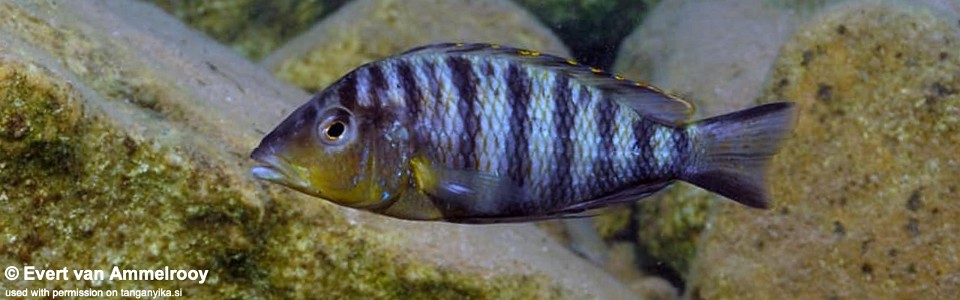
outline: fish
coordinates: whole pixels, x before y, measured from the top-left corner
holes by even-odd
[[[604,207],[628,204],[650,196],[680,180],[753,208],[769,208],[770,198],[765,181],[766,166],[792,131],[797,112],[792,102],[770,103],[706,119],[692,120],[694,106],[647,83],[634,81],[558,56],[495,44],[473,43],[443,43],[426,45],[358,67],[314,95],[265,136],[250,156],[260,164],[250,170],[253,176],[336,204],[401,219],[476,224],[584,217]]]

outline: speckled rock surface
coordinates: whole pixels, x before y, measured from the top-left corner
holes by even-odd
[[[345,5],[338,11],[269,56],[262,63],[280,78],[311,91],[321,89],[356,67],[368,62],[396,54],[422,44],[457,41],[498,43],[537,50],[542,52],[567,56],[567,51],[559,39],[522,8],[507,0],[356,0]]]
[[[665,266],[682,278],[686,276],[691,262],[696,256],[699,237],[705,228],[712,207],[716,202],[729,201],[722,197],[688,184],[680,182],[654,198],[638,202],[635,216],[637,224],[637,241],[640,246],[640,254],[639,263],[644,267],[657,269],[661,266]]]
[[[662,2],[649,13],[647,19],[622,44],[614,70],[631,79],[647,81],[696,104],[696,118],[720,115],[751,106],[760,93],[781,45],[791,34],[800,18],[796,6],[804,6],[797,3],[765,0],[726,0],[718,1],[683,0]],[[681,183],[673,186],[667,191],[637,204],[637,239],[642,255],[639,261],[646,266],[665,265],[681,277],[686,276],[689,264],[696,253],[697,239],[704,228],[713,204],[729,200],[693,186]],[[816,6],[813,2],[804,5]]]
[[[775,208],[765,212],[744,209],[728,202],[718,206],[702,238],[688,293],[691,299],[957,299],[960,295],[960,239],[956,238],[960,223],[960,120],[960,65],[958,19],[946,19],[923,8],[888,2],[850,4],[825,12],[805,24],[784,48],[762,100],[768,102],[786,98],[798,103],[801,113],[794,136],[772,163],[770,180]]]
[[[206,284],[184,281],[46,281],[0,280],[0,290],[32,288],[89,289],[180,289],[189,298],[372,298],[376,299],[471,298],[631,298],[635,295],[601,270],[574,256],[530,225],[472,226],[398,221],[338,207],[274,186],[254,181],[249,174],[248,152],[266,132],[308,95],[273,78],[269,73],[191,30],[154,7],[141,3],[117,1],[71,1],[54,4],[7,0],[0,7],[0,93],[0,265],[109,270],[113,266],[129,269],[209,269]]]
[[[193,27],[203,32],[252,60],[256,61],[264,57],[287,41],[305,30],[325,16],[340,7],[346,0],[209,0],[201,1],[179,0],[145,0],[153,3]]]

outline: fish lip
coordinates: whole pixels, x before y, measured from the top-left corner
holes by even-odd
[[[250,169],[251,173],[255,178],[279,184],[300,190],[312,190],[312,187],[300,176],[299,176],[289,168],[289,164],[282,158],[266,151],[262,148],[257,148],[250,157],[261,164]]]

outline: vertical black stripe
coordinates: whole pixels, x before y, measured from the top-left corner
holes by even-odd
[[[420,116],[422,108],[422,97],[417,86],[416,78],[410,65],[406,60],[399,60],[396,62],[397,76],[400,82],[401,87],[403,91],[406,109],[409,113],[409,117],[413,123],[418,121]]]
[[[654,130],[652,123],[642,118],[637,118],[633,124],[633,129],[634,148],[640,155],[634,157],[633,171],[635,172],[637,179],[642,180],[650,179],[651,178],[649,169],[654,165],[654,150],[650,143]]]
[[[476,154],[476,142],[479,137],[480,131],[480,117],[476,112],[478,104],[476,85],[476,79],[472,72],[472,67],[471,63],[468,59],[457,56],[449,56],[446,61],[448,66],[451,70],[452,77],[451,80],[459,95],[458,104],[457,102],[459,115],[464,127],[464,131],[460,138],[459,152],[460,162],[458,166],[471,170],[478,169],[479,160]]]
[[[530,82],[525,71],[516,62],[508,62],[506,72],[506,82],[508,86],[508,103],[512,109],[512,112],[509,120],[511,135],[508,150],[508,174],[512,180],[522,187],[526,184],[526,180],[525,170],[529,169],[530,162],[528,146],[529,138],[529,128],[527,112],[530,104],[531,90]]]
[[[494,76],[494,68],[493,63],[491,60],[487,59],[488,60],[484,60],[483,69],[484,76],[487,78],[492,80]]]
[[[348,109],[353,110],[357,108],[357,76],[356,72],[352,72],[341,78],[337,85],[337,90],[338,97],[342,106]]]
[[[600,142],[597,158],[594,162],[594,169],[597,175],[593,178],[598,182],[601,191],[608,192],[613,188],[614,180],[617,175],[613,173],[613,162],[612,155],[615,150],[613,142],[615,132],[613,124],[617,112],[618,106],[613,100],[607,99],[600,99],[596,106],[597,110],[597,125]]]
[[[572,91],[569,85],[569,78],[562,74],[555,74],[552,89],[555,103],[553,120],[554,118],[555,128],[553,138],[553,142],[556,147],[555,153],[554,164],[556,168],[552,174],[551,182],[552,188],[548,189],[550,195],[544,200],[552,204],[567,204],[567,200],[571,197],[570,193],[572,182],[572,163],[574,152],[574,141],[571,133],[576,112],[576,107],[573,102],[572,95]]]
[[[671,166],[669,174],[671,176],[679,176],[686,164],[686,159],[690,150],[690,144],[685,127],[671,127],[672,136],[674,143],[673,155],[671,155]]]
[[[386,98],[388,85],[382,69],[382,63],[368,64],[368,71],[370,75],[370,86],[369,88],[371,103],[374,107],[385,107],[387,100]]]

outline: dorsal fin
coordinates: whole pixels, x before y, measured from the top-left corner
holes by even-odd
[[[621,76],[611,74],[602,70],[581,64],[573,60],[529,50],[515,48],[493,44],[471,43],[443,43],[422,46],[410,49],[399,56],[444,53],[463,53],[504,57],[540,67],[552,69],[565,74],[574,78],[580,83],[593,86],[608,93],[617,102],[633,109],[640,115],[668,125],[679,125],[685,123],[694,112],[694,108],[692,104],[677,97],[667,94],[658,88],[643,82],[638,82],[627,80]]]

